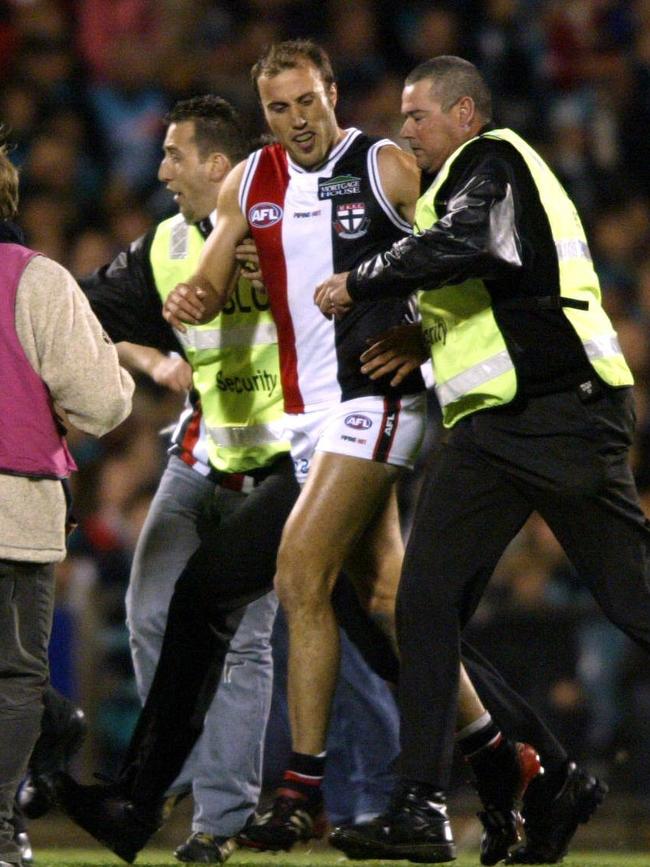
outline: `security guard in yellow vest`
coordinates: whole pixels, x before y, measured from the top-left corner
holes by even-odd
[[[233,165],[248,153],[248,143],[234,108],[218,97],[207,96],[178,102],[170,113],[159,177],[174,194],[180,213],[159,223],[106,266],[80,282],[102,324],[116,342],[125,341],[183,355],[192,367],[191,399],[173,435],[172,452],[137,545],[126,600],[128,626],[137,686],[143,703],[149,694],[160,704],[154,718],[164,717],[166,700],[186,690],[188,718],[193,718],[192,678],[206,676],[197,658],[211,659],[213,633],[200,634],[211,599],[190,592],[175,603],[177,625],[169,641],[172,666],[152,684],[163,642],[168,610],[177,579],[196,550],[202,551],[202,575],[214,597],[239,574],[235,565],[277,538],[298,491],[286,442],[279,437],[283,410],[275,329],[263,289],[242,278],[230,307],[211,323],[174,334],[162,317],[161,308],[167,293],[195,267],[211,224],[221,182]],[[229,616],[218,635],[221,643],[213,679],[227,671],[207,711],[206,732],[174,784],[175,790],[192,789],[195,807],[191,837],[175,851],[179,860],[223,862],[234,849],[233,837],[252,816],[260,792],[262,747],[272,690],[271,632],[277,604],[273,594],[267,594]],[[173,743],[161,747],[160,762],[180,770],[187,752],[182,719],[175,719]],[[219,523],[208,548],[199,546],[200,522]],[[180,670],[182,639],[192,642],[191,672]],[[271,547],[270,564],[262,589],[270,589],[275,548]],[[229,592],[246,595],[247,587],[233,587]],[[195,724],[188,738],[198,734]]]
[[[444,804],[454,732],[459,637],[503,551],[535,509],[543,516],[608,617],[646,650],[650,650],[650,534],[627,459],[634,426],[631,375],[604,310],[585,235],[574,206],[543,159],[512,130],[491,128],[491,94],[476,67],[461,58],[441,56],[420,65],[407,77],[402,97],[403,129],[422,170],[436,177],[417,203],[415,234],[347,274],[335,275],[317,288],[315,298],[324,314],[343,316],[352,304],[370,297],[404,295],[418,290],[424,336],[431,349],[437,392],[450,435],[424,481],[403,569],[398,600],[398,631],[401,653],[402,783],[390,812],[378,822],[334,833],[334,843],[354,857],[449,860],[450,832]],[[607,790],[603,784],[571,763],[532,782],[524,798],[526,841],[509,853],[509,863],[550,863],[561,859],[578,825],[589,818]],[[500,815],[485,811],[482,859],[486,864],[500,826]]]
[[[176,336],[193,371],[192,385],[200,400],[204,429],[204,446],[210,466],[223,473],[243,473],[268,465],[277,456],[287,451],[288,443],[281,436],[281,420],[283,411],[276,329],[270,311],[265,288],[242,277],[226,309],[211,322],[189,328]],[[182,213],[158,225],[152,240],[149,255],[154,284],[163,304],[170,291],[197,265],[204,240],[199,227],[189,225]],[[183,424],[174,437],[174,442],[183,448]]]

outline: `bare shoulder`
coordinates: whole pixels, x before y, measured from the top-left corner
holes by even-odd
[[[399,179],[402,183],[406,181],[419,185],[420,171],[412,154],[408,153],[397,145],[386,144],[379,149],[378,154],[378,165],[382,179],[385,185],[393,177]]]
[[[219,193],[218,202],[218,213],[231,215],[241,211],[239,201],[239,193],[246,166],[246,161],[242,161],[233,168],[224,180]]]
[[[378,166],[383,188],[389,200],[403,216],[412,221],[415,204],[420,194],[420,171],[413,156],[397,146],[385,145],[378,151]]]

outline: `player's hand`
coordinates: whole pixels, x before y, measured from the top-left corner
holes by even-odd
[[[203,288],[180,282],[172,291],[167,298],[163,306],[163,316],[170,325],[182,332],[186,331],[186,324],[195,325],[200,324],[206,312],[204,301],[207,293]]]
[[[189,390],[192,386],[192,368],[184,359],[179,356],[173,355],[171,356],[164,356],[151,368],[151,377],[157,384],[167,388],[174,392],[179,393]]]
[[[397,386],[413,371],[428,359],[428,353],[420,325],[416,324],[403,324],[391,328],[379,336],[368,341],[371,345],[360,357],[362,364],[361,371],[374,381],[392,373],[391,386]]]
[[[316,287],[314,295],[314,302],[327,319],[343,317],[354,303],[347,291],[347,277],[349,272],[344,272],[332,275]]]
[[[235,256],[241,266],[241,273],[245,277],[258,288],[262,285],[262,274],[259,265],[259,255],[253,238],[246,238],[235,248]]]

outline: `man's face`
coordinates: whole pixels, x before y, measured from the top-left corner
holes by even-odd
[[[336,85],[327,87],[316,67],[306,61],[295,68],[287,69],[272,78],[261,76],[258,80],[259,93],[266,120],[272,132],[296,163],[308,169],[314,168],[326,160],[328,154],[338,138],[339,132],[334,110],[336,102]]]
[[[417,164],[422,170],[432,173],[437,172],[449,156],[465,141],[471,137],[468,126],[459,108],[460,100],[444,113],[439,101],[433,95],[430,79],[423,79],[412,84],[406,85],[402,94],[401,111],[405,121],[399,135],[407,140],[416,158]]]
[[[194,223],[208,216],[215,208],[218,189],[211,175],[212,164],[210,158],[202,160],[194,138],[194,122],[190,120],[169,124],[163,146],[164,155],[159,168],[158,177],[172,193],[182,215],[188,223]]]

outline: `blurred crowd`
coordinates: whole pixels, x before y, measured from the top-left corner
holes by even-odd
[[[164,114],[177,99],[213,91],[233,101],[247,118],[252,136],[263,131],[248,71],[263,47],[274,40],[310,36],[323,43],[331,54],[340,87],[340,122],[398,140],[401,81],[417,62],[438,54],[461,54],[479,65],[496,95],[497,125],[512,126],[541,151],[573,197],[585,222],[606,303],[637,381],[638,432],[634,452],[635,473],[648,512],[650,508],[650,0],[402,0],[398,4],[384,0],[0,0],[0,117],[22,175],[21,222],[30,245],[64,264],[79,277],[110,259],[157,220],[174,212],[173,202],[157,179]],[[471,628],[473,637],[556,726],[578,759],[601,763],[635,794],[650,792],[650,669],[626,640],[600,616],[542,520],[531,520],[503,558],[496,580]],[[109,768],[121,753],[137,710],[124,622],[123,599],[135,540],[165,460],[164,430],[180,411],[179,399],[142,379],[131,419],[99,444],[72,432],[71,442],[80,470],[74,483],[79,528],[71,538],[71,557],[61,565],[53,657],[54,681],[81,700],[95,722],[94,760]],[[403,492],[408,507],[415,485]]]

